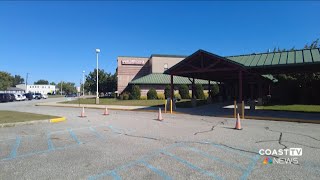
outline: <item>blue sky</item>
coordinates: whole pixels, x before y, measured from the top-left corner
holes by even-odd
[[[320,37],[320,2],[274,2],[195,2],[189,1],[165,2],[122,2],[100,1],[93,2],[83,1],[76,2],[50,1],[43,2],[0,2],[0,70],[24,76],[29,72],[29,82],[33,82],[39,79],[45,79],[56,82],[62,81],[70,81],[78,84],[82,76],[82,70],[91,71],[96,67],[95,48],[100,48],[100,67],[111,73],[115,72],[117,56],[125,55],[136,56],[149,56],[153,54],[166,54],[189,55],[200,48],[219,55],[234,55],[257,52],[264,52],[275,47],[288,48],[294,47],[301,48],[306,44]]]

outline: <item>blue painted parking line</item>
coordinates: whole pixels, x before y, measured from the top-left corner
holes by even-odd
[[[160,150],[154,152],[148,155],[143,156],[143,157],[138,160],[130,162],[114,169],[112,170],[107,170],[99,174],[90,176],[89,175],[88,180],[92,180],[101,178],[107,176],[109,176],[112,172],[116,172],[127,169],[128,168],[135,165],[144,162],[142,161],[146,161],[151,158],[160,154],[162,151],[171,149],[175,147],[180,146],[183,144],[181,143],[176,143]]]
[[[116,128],[111,125],[109,125],[108,128],[109,128],[114,132],[112,133],[122,134],[122,132],[118,131],[120,130]]]
[[[163,179],[167,180],[171,180],[173,179],[164,172],[160,170],[148,163],[144,161],[141,161],[141,163],[142,163],[148,168],[152,171],[154,172],[163,178]]]
[[[17,155],[17,151],[20,145],[21,141],[21,137],[17,136],[19,137],[16,137],[16,139],[15,144],[14,144],[9,156],[8,159],[12,159],[16,157]]]
[[[98,133],[94,127],[89,127],[89,130],[94,134],[96,134],[94,135],[100,139],[105,139],[104,135],[103,137],[100,133]]]
[[[245,171],[245,168],[241,167],[242,166],[237,165],[234,163],[230,163],[219,158],[206,153],[200,150],[193,147],[186,146],[184,147],[194,152],[210,159],[218,162],[226,166],[233,168],[235,168],[241,171]]]
[[[121,180],[122,179],[118,174],[118,172],[117,174],[114,170],[113,172],[112,170],[111,175],[115,180]]]
[[[51,133],[49,133],[51,132],[47,133],[47,137],[48,149],[50,151],[54,150],[54,146],[51,139]]]
[[[260,155],[256,155],[252,160],[252,161],[249,165],[247,169],[243,174],[240,179],[242,180],[246,180],[251,173],[258,160],[260,159]]]
[[[72,130],[73,129],[68,128],[69,133],[73,139],[78,143],[76,144],[81,144],[81,140],[80,142],[79,140],[75,134]]]
[[[214,173],[207,171],[195,165],[194,165],[191,163],[173,154],[166,151],[163,151],[161,152],[167,155],[184,164],[190,168],[203,174],[214,178],[217,179],[221,179],[223,178],[219,176],[214,174]]]

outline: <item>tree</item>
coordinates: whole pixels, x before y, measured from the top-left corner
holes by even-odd
[[[139,86],[135,85],[133,85],[130,91],[130,99],[137,100],[139,100],[141,95],[141,91]]]
[[[75,83],[69,82],[62,82],[62,90],[63,94],[69,94],[76,93],[77,91],[75,85]],[[59,87],[60,93],[61,91],[61,82],[57,84],[58,89]]]
[[[49,81],[41,79],[35,82],[34,83],[34,84],[41,85],[49,85]]]
[[[19,75],[15,75],[13,78],[13,86],[15,86],[19,84],[23,84],[24,82],[24,78],[23,78]]]
[[[182,99],[190,99],[189,90],[189,89],[187,85],[183,84],[184,85],[180,85],[179,88],[179,93]]]
[[[203,90],[204,90],[202,85],[200,84],[196,84],[195,87],[195,95],[197,99],[205,99],[204,93]]]
[[[13,78],[10,73],[4,72],[5,71],[0,71],[0,90],[7,90],[7,88],[12,86],[13,84]]]
[[[104,92],[102,93],[110,92],[114,92],[117,88],[117,78],[116,73],[112,75],[111,73],[106,73],[103,69],[99,69],[98,73],[99,77],[99,92]],[[86,77],[85,88],[86,91],[89,92],[96,92],[96,69],[94,69],[94,71],[89,73]]]
[[[170,85],[166,85],[164,91],[165,99],[170,98],[171,94],[171,89]]]
[[[153,88],[149,89],[149,91],[147,93],[147,97],[148,101],[150,99],[157,99],[157,93],[155,89]]]
[[[50,85],[56,85],[56,83],[55,82],[51,82]]]

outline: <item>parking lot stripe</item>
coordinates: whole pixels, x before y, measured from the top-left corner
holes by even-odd
[[[242,171],[244,171],[247,169],[243,169],[245,168],[239,166],[234,163],[230,163],[223,160],[219,158],[206,153],[200,150],[193,147],[186,146],[184,147],[194,152],[210,159],[218,162],[224,164],[224,165],[229,167],[238,169]]]
[[[49,152],[50,151],[54,150],[54,146],[51,139],[51,134],[49,133],[51,132],[47,133],[47,137],[48,147]]]
[[[144,161],[141,161],[142,165],[143,164],[152,171],[159,175],[160,176],[164,179],[167,180],[171,180],[172,178],[170,177],[164,172],[160,170],[148,163]]]
[[[81,140],[80,142],[79,140],[75,134],[72,129],[68,128],[68,130],[71,136],[77,143],[77,144],[81,144]]]
[[[118,172],[117,174],[114,170],[113,172],[112,170],[111,175],[115,180],[121,180],[122,179],[118,174]]]
[[[92,134],[95,134],[95,136],[101,139],[105,139],[104,135],[103,137],[100,133],[98,133],[94,127],[89,127],[89,130],[94,133]]]
[[[21,141],[21,137],[17,136],[16,139],[15,144],[14,144],[10,154],[8,158],[11,159],[16,157],[17,155],[17,151],[20,145]]]
[[[116,128],[115,128],[111,125],[107,126],[115,133],[119,134],[123,134]]]
[[[242,180],[246,180],[251,173],[253,169],[260,157],[260,155],[256,155],[256,157],[255,155],[252,161],[249,165],[247,169],[243,174],[240,179]]]
[[[205,170],[197,166],[196,166],[189,162],[171,153],[166,151],[163,151],[161,152],[167,155],[184,164],[194,170],[206,175],[214,178],[217,179],[221,180],[222,178],[219,176],[218,176],[211,172]]]

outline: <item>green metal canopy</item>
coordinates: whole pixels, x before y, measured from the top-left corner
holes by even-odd
[[[149,84],[156,85],[154,84],[163,85],[169,85],[170,83],[170,75],[157,73],[153,73],[134,80],[129,83],[130,84]],[[192,84],[188,77],[184,77],[178,76],[174,76],[174,84]],[[195,79],[195,83],[198,84],[208,84],[208,80]],[[211,84],[213,83],[211,80]]]

